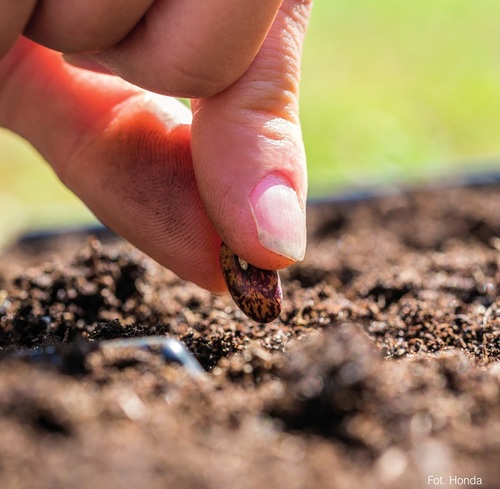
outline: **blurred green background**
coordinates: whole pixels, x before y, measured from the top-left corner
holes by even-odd
[[[364,0],[316,0],[311,24],[304,52],[301,92],[301,119],[308,158],[311,196],[321,196],[344,188],[443,178],[465,170],[475,171],[494,168],[500,160],[499,122],[500,114],[500,2],[496,0]],[[0,135],[0,242],[8,240],[16,230],[91,222],[93,217],[73,196],[58,183],[48,167],[29,146],[5,130]]]
[[[465,167],[476,170],[493,166],[500,152],[499,130],[500,108],[500,31],[498,25],[500,6],[498,0],[385,0],[317,0],[304,56],[301,112],[310,167],[311,194],[326,193],[333,187],[362,185],[423,178],[442,177]]]

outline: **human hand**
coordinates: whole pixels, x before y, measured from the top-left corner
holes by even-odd
[[[221,238],[243,259],[261,268],[280,269],[302,258],[305,250],[305,203],[307,188],[304,153],[298,116],[298,87],[301,49],[311,5],[309,0],[241,1],[228,3],[220,0],[192,4],[187,0],[134,0],[124,10],[118,0],[82,2],[0,0],[0,119],[0,125],[22,135],[46,158],[62,181],[81,198],[102,222],[183,278],[217,293],[226,289],[217,260]],[[192,97],[193,116],[179,101],[163,95]],[[95,71],[86,71],[66,63],[57,51],[65,52],[70,63]],[[35,42],[17,37],[22,31]],[[123,79],[96,72],[100,71],[115,73]]]

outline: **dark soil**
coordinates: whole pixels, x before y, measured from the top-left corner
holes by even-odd
[[[217,297],[181,280],[117,239],[105,244],[93,239],[69,239],[16,247],[0,259],[0,489],[59,488],[181,488],[425,488],[434,486],[500,488],[500,211],[500,187],[486,186],[468,189],[424,190],[357,203],[311,205],[309,213],[310,243],[305,261],[282,272],[285,301],[280,319],[263,326],[246,319],[228,297]],[[183,340],[208,373],[199,378],[143,349],[98,348],[101,340],[165,334]],[[19,357],[19,353],[56,344],[57,355],[45,358]]]

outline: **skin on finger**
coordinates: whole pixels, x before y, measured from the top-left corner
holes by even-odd
[[[305,156],[298,115],[298,91],[301,49],[311,5],[308,1],[286,0],[283,5],[267,38],[250,68],[233,86],[213,97],[196,101],[193,105],[193,158],[198,186],[210,217],[219,234],[234,252],[257,267],[272,269],[282,268],[302,258],[305,250],[305,206],[307,187]]]
[[[26,0],[22,1],[16,0],[0,0],[0,59],[7,53],[23,30],[28,22],[36,3],[36,0]]]
[[[192,166],[190,146],[190,111],[175,99],[147,93],[115,77],[87,72],[65,64],[58,54],[26,40],[20,40],[0,65],[0,125],[7,127],[30,141],[51,164],[58,175],[90,208],[103,222],[160,263],[180,276],[214,292],[226,291],[220,268],[218,257],[221,240],[210,223],[198,192]]]
[[[244,73],[254,58],[266,36],[280,6],[282,0],[234,0],[230,2],[223,0],[157,0],[132,32],[114,47],[91,55],[92,59],[126,80],[147,90],[180,97],[207,97],[219,92],[230,85]]]
[[[73,55],[69,54],[70,55],[62,55],[63,60],[67,63],[79,68],[97,73],[112,75],[112,73],[101,65],[95,62],[90,59],[77,55]]]
[[[133,29],[150,7],[154,0],[129,0],[125,2],[121,0],[63,0],[39,0],[31,18],[24,32],[29,38],[47,47],[66,53],[74,53],[91,52],[106,49],[121,41]]]

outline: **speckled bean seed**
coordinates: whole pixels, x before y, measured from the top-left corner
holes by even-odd
[[[231,296],[240,309],[250,318],[256,322],[265,323],[271,322],[280,315],[282,304],[282,292],[280,278],[278,272],[258,268],[244,261],[228,248],[223,242],[220,251],[220,263],[224,278]]]

